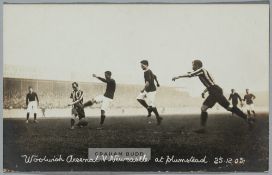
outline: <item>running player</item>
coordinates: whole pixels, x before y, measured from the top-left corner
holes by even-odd
[[[87,126],[88,122],[86,121],[85,120],[85,114],[83,106],[83,91],[80,90],[77,82],[73,82],[72,85],[73,90],[70,96],[71,100],[72,98],[72,103],[68,104],[68,106],[72,106],[72,112],[71,125],[71,129],[74,129],[75,121],[75,120],[78,116],[79,120],[77,126],[82,127]]]
[[[253,117],[254,121],[255,120],[256,114],[255,112],[253,100],[256,98],[255,95],[254,95],[251,93],[249,93],[249,89],[246,89],[246,95],[244,97],[243,101],[247,102],[246,103],[246,109],[249,117],[251,117],[251,111],[253,114],[254,119]]]
[[[253,125],[253,120],[247,120],[247,115],[242,112],[239,108],[235,107],[230,107],[230,104],[226,98],[223,94],[223,90],[217,85],[215,83],[208,71],[203,68],[203,63],[199,60],[195,60],[192,62],[192,66],[193,72],[189,72],[188,74],[176,77],[175,77],[171,80],[175,81],[176,79],[183,78],[189,78],[198,76],[200,80],[206,87],[206,88],[202,94],[202,98],[206,94],[204,93],[209,92],[209,95],[204,102],[201,108],[201,128],[195,131],[197,133],[205,133],[205,128],[208,116],[207,110],[213,107],[217,102],[227,110],[232,112],[236,114],[243,119],[248,122],[249,126]]]
[[[103,94],[105,95],[100,95],[89,101],[84,104],[84,107],[91,106],[96,103],[97,104],[102,104],[101,107],[101,112],[100,127],[96,128],[99,129],[103,129],[103,125],[106,117],[106,112],[109,108],[113,100],[116,87],[116,83],[115,80],[111,78],[112,73],[110,71],[106,71],[105,74],[105,78],[100,77],[95,74],[93,74],[93,78],[94,77],[107,84],[105,93]]]
[[[29,117],[31,112],[34,113],[34,123],[38,123],[37,118],[37,106],[39,105],[39,101],[37,93],[33,91],[33,89],[30,85],[29,90],[29,91],[27,95],[26,96],[27,115],[27,118],[26,123],[28,123]]]
[[[143,60],[139,63],[141,63],[141,67],[144,71],[145,86],[141,91],[137,98],[138,102],[148,110],[148,117],[150,117],[152,112],[156,115],[157,123],[157,125],[160,125],[163,118],[161,117],[160,116],[155,105],[156,87],[154,81],[156,81],[157,82],[157,86],[159,86],[157,78],[149,68],[149,64],[147,60]]]
[[[148,114],[147,117],[151,117],[152,111],[151,107],[148,106],[146,102],[141,100],[142,99],[137,99],[140,104],[142,104],[142,106],[144,106],[147,110]],[[160,85],[157,79],[157,76],[154,74],[153,74],[155,82],[156,82],[157,87],[160,87]]]
[[[242,100],[240,96],[236,91],[235,93],[235,89],[231,89],[231,93],[228,100],[230,101],[231,100],[232,101],[232,105],[233,107],[237,107],[238,103],[238,99],[239,100],[242,107],[243,102],[242,104]]]

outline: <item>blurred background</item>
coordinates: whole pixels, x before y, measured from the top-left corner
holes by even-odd
[[[205,88],[197,78],[177,80],[174,84],[170,78],[191,71],[191,63],[193,59],[199,59],[203,61],[204,66],[212,75],[218,85],[222,87],[227,98],[232,87],[243,97],[247,87],[257,97],[254,105],[268,111],[269,55],[269,7],[263,4],[253,5],[248,4],[208,5],[181,5],[137,4],[133,5],[123,4],[95,4],[83,5],[75,4],[57,5],[5,4],[4,13],[4,107],[4,116],[15,116],[6,111],[25,108],[25,98],[28,86],[32,86],[39,96],[40,100],[40,107],[48,109],[65,109],[70,100],[71,83],[76,80],[84,92],[84,99],[88,100],[104,92],[106,86],[90,76],[94,73],[103,76],[105,70],[111,70],[117,83],[117,89],[112,109],[116,109],[116,115],[135,113],[145,113],[135,99],[144,85],[143,73],[139,63],[143,58],[149,60],[151,70],[158,76],[161,86],[158,90],[156,103],[162,113],[194,112],[198,113],[203,100],[200,95]],[[64,111],[61,115],[70,115],[69,109]],[[221,111],[221,107],[216,106],[212,111]],[[20,115],[25,113],[21,111]]]

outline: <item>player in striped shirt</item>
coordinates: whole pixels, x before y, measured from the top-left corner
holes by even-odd
[[[200,80],[204,85],[207,88],[202,92],[202,97],[205,98],[205,93],[209,91],[209,95],[203,103],[202,107],[201,108],[201,128],[195,131],[195,132],[199,133],[203,133],[205,132],[205,128],[208,116],[207,110],[212,107],[217,103],[218,103],[225,108],[225,109],[234,113],[246,121],[247,121],[250,126],[253,124],[253,121],[247,119],[247,115],[243,113],[240,109],[234,106],[235,107],[230,107],[230,103],[229,102],[223,94],[223,92],[222,88],[215,84],[214,80],[210,74],[207,70],[203,68],[203,63],[199,60],[195,60],[192,62],[192,66],[193,72],[189,72],[188,74],[176,77],[175,77],[171,80],[175,81],[176,79],[183,78],[189,78],[198,76]]]
[[[89,122],[85,121],[85,114],[83,106],[83,91],[80,90],[77,82],[73,82],[72,85],[73,90],[70,96],[71,100],[72,98],[72,103],[68,104],[68,106],[72,106],[72,112],[71,125],[71,129],[74,129],[75,121],[75,120],[78,116],[79,120],[77,126],[82,127],[87,125],[88,123]]]

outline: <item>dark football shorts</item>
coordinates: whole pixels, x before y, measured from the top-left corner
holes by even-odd
[[[203,105],[207,106],[207,107],[211,108],[217,103],[218,103],[226,109],[228,108],[230,104],[229,102],[223,94],[223,90],[217,85],[215,85],[209,88],[208,89],[209,95],[205,100],[203,103]]]
[[[85,114],[84,109],[82,104],[75,104],[72,109],[72,115],[76,116],[77,117],[78,115],[79,119],[85,118]]]
[[[232,103],[233,107],[237,107],[238,106],[238,102],[234,102]]]
[[[72,115],[78,116],[76,115],[78,115],[77,111],[75,107],[73,107],[71,111]]]

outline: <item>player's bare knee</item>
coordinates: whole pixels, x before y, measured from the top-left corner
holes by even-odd
[[[140,97],[139,97],[135,98],[138,100],[136,101],[140,101],[144,99]]]
[[[156,108],[156,105],[149,105],[153,108]]]
[[[231,111],[233,110],[229,105],[226,109],[226,110]]]
[[[204,105],[202,105],[201,110],[201,112],[207,112],[208,108],[208,106]]]

